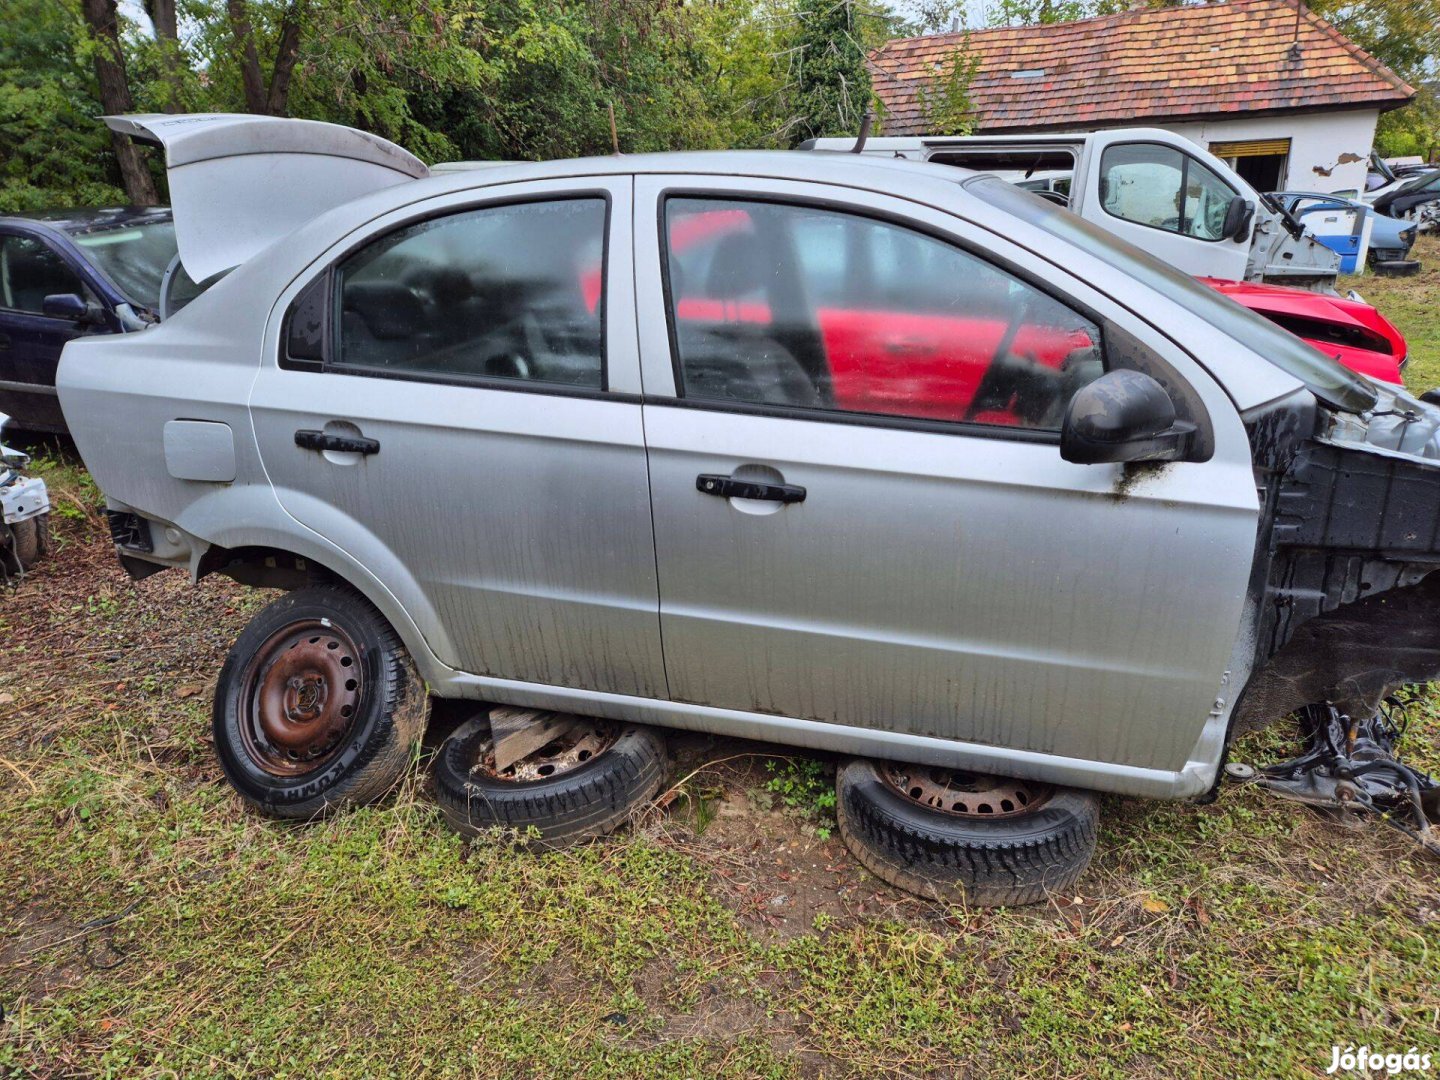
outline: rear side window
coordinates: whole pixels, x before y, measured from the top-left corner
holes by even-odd
[[[57,252],[41,240],[28,236],[9,234],[0,236],[0,306],[13,310],[37,314],[43,313],[44,297],[59,294],[75,294],[87,299],[91,296],[78,275]]]
[[[1102,154],[1100,188],[1102,206],[1114,217],[1205,241],[1221,241],[1227,209],[1236,192],[1207,166],[1172,147],[1158,144],[1139,143],[1109,145]]]
[[[397,375],[446,379],[508,379],[598,388],[603,387],[603,260],[607,205],[603,199],[582,198],[487,207],[428,220],[389,234],[357,252],[340,265],[336,278],[340,325],[331,365]]]
[[[670,311],[679,383],[686,398],[1058,431],[1069,396],[1103,371],[1100,329],[1088,318],[999,267],[933,236],[895,224],[849,213],[790,204],[675,198],[665,204]]]

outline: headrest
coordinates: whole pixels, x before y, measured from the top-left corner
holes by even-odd
[[[756,234],[747,231],[728,235],[722,239],[712,259],[707,280],[706,296],[711,299],[726,300],[738,299],[762,288],[762,273],[764,256]]]

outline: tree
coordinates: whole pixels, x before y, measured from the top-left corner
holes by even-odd
[[[794,13],[798,26],[792,48],[793,94],[792,121],[788,134],[792,145],[814,137],[854,133],[871,102],[871,83],[855,0],[798,0]]]
[[[946,60],[938,66],[932,75],[922,81],[915,94],[924,116],[926,133],[939,135],[966,135],[974,129],[974,109],[970,94],[970,87],[980,67],[980,57],[969,52],[967,42],[953,49]]]
[[[82,0],[82,11],[93,40],[90,49],[99,90],[100,104],[107,114],[121,114],[135,111],[127,77],[125,53],[121,41],[116,0]],[[112,133],[112,142],[127,197],[132,204],[149,206],[159,202],[153,177],[132,140],[126,136]]]
[[[0,214],[59,205],[105,205],[125,199],[107,131],[93,119],[100,110],[92,63],[85,56],[86,32],[77,7],[56,5],[55,0],[7,0],[4,35],[0,35]]]
[[[1402,108],[1383,114],[1377,131],[1376,148],[1386,155],[1430,154],[1440,142],[1440,96],[1435,88],[1436,57],[1440,55],[1440,0],[1316,0],[1309,6],[1352,40],[1417,88],[1416,98]]]

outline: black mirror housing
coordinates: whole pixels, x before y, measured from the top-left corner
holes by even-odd
[[[1242,242],[1248,239],[1249,227],[1254,215],[1255,207],[1241,195],[1235,195],[1228,205],[1222,227],[1222,237],[1238,242]]]
[[[1157,380],[1136,370],[1111,370],[1079,390],[1068,404],[1061,432],[1061,455],[1064,460],[1079,464],[1176,461],[1185,459],[1192,448],[1196,425],[1177,418],[1175,404]]]

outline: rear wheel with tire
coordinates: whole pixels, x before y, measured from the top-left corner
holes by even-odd
[[[305,820],[373,801],[387,792],[406,769],[412,746],[421,738],[429,708],[425,687],[392,627],[366,599],[342,586],[313,586],[289,593],[263,609],[247,625],[228,654],[217,683],[213,720],[216,749],[228,781],[248,804],[269,817]]]
[[[552,742],[502,770],[497,770],[488,720],[469,720],[445,740],[432,766],[438,802],[449,824],[463,835],[482,836],[498,831],[513,832],[517,840],[539,848],[558,849],[612,832],[659,792],[666,776],[667,760],[663,739],[651,728],[584,719]]]
[[[975,906],[1023,905],[1043,900],[1049,893],[1069,889],[1086,869],[1094,850],[1098,817],[1098,798],[1089,792],[949,769],[855,759],[837,772],[837,817],[842,837],[856,858],[879,879],[930,899],[965,902]]]

